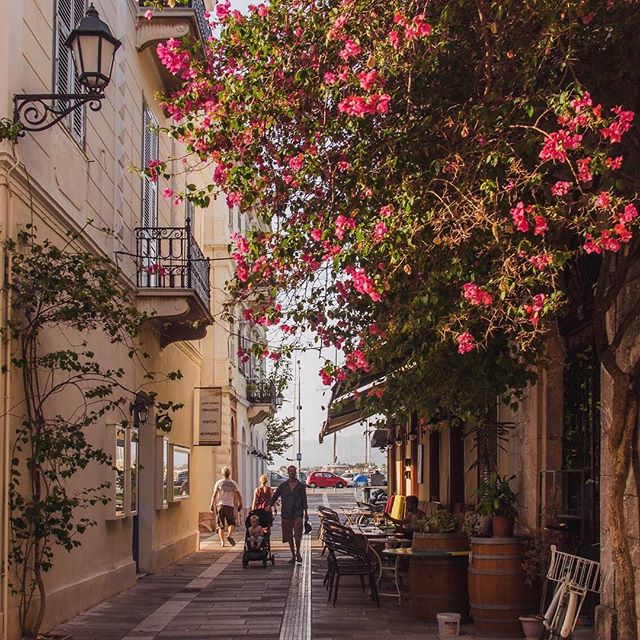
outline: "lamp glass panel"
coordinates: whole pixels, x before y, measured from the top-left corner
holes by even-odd
[[[93,35],[77,35],[72,42],[72,48],[76,65],[76,71],[84,83],[88,86],[96,86],[95,81],[95,74],[100,68],[99,54],[100,46],[100,40],[99,36]]]
[[[115,57],[116,45],[112,43],[103,37],[102,42],[99,71],[103,79],[103,84],[106,85],[110,80],[114,58]]]

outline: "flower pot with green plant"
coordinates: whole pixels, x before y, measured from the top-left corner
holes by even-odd
[[[501,476],[492,472],[487,481],[483,483],[477,491],[477,511],[482,515],[491,517],[493,537],[512,537],[515,519],[517,515],[517,503],[518,495],[510,488],[510,483],[515,477]]]
[[[444,508],[436,510],[431,516],[422,519],[419,523],[418,530],[413,534],[412,549],[421,549],[466,550],[469,548],[468,536],[461,530],[461,522],[460,518]]]

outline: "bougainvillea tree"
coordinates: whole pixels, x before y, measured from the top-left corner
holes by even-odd
[[[212,193],[224,192],[230,205],[253,210],[270,226],[235,238],[236,279],[232,287],[234,299],[246,304],[245,319],[279,327],[285,335],[312,331],[321,345],[337,347],[345,357],[337,364],[328,361],[320,374],[327,384],[366,372],[386,372],[387,384],[371,391],[371,403],[430,412],[443,405],[460,412],[480,413],[499,395],[526,385],[528,367],[544,353],[544,336],[566,304],[566,276],[586,259],[595,262],[599,273],[593,284],[593,331],[597,354],[613,386],[605,448],[614,475],[606,507],[615,572],[614,579],[619,637],[637,638],[634,577],[624,504],[625,487],[633,471],[633,448],[639,406],[640,354],[635,343],[640,299],[632,285],[639,248],[637,198],[638,137],[634,122],[640,84],[640,11],[632,0],[534,0],[530,2],[379,0],[279,0],[251,7],[244,17],[222,0],[210,17],[218,29],[201,56],[199,46],[171,40],[158,46],[158,53],[169,70],[183,80],[182,88],[163,102],[174,123],[168,133],[187,145],[189,156],[155,164],[147,170],[156,179],[193,166],[210,171],[211,183],[204,191],[191,184],[181,196],[206,205]]]

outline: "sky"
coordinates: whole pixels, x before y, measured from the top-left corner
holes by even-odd
[[[327,405],[331,395],[331,389],[323,385],[319,373],[323,361],[317,350],[297,353],[300,361],[300,386],[301,408],[300,412],[302,465],[303,467],[329,464],[333,462],[333,436],[326,438],[322,445],[319,444],[318,435],[327,414]],[[364,424],[360,423],[347,428],[337,434],[336,450],[338,462],[343,463],[363,462],[365,457]],[[277,417],[282,418],[294,415],[297,395],[292,381],[285,393],[283,405]],[[274,468],[287,463],[295,458],[298,448],[296,433],[295,440],[287,453],[274,461]],[[385,455],[375,448],[371,454],[371,461],[380,466],[385,460]],[[292,362],[292,372],[296,367],[296,362]]]
[[[332,391],[323,385],[319,375],[321,361],[317,350],[300,354],[301,380],[300,388],[302,401],[300,415],[301,420],[302,466],[317,466],[331,463],[333,456],[333,437],[327,438],[323,444],[319,445],[318,436],[327,413],[326,408]],[[337,434],[337,461],[348,463],[363,462],[365,454],[364,433],[365,425],[356,424]],[[285,401],[277,417],[283,418],[294,414],[294,391],[292,383],[285,393]],[[293,447],[282,457],[277,458],[274,462],[274,468],[287,463],[291,459],[295,459],[297,451],[297,439]],[[246,12],[250,4],[259,4],[261,0],[231,0],[231,8]],[[380,466],[385,460],[385,456],[376,449],[372,453],[372,461]]]

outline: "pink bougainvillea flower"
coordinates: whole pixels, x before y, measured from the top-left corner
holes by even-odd
[[[351,39],[347,39],[344,43],[344,47],[338,54],[346,63],[350,58],[357,57],[361,52],[361,48],[356,42]]]
[[[543,309],[546,298],[546,296],[544,293],[540,293],[533,296],[531,304],[525,304],[524,308],[532,325],[537,328],[539,323],[540,313]]]
[[[529,230],[530,226],[527,220],[527,215],[530,206],[525,207],[524,203],[521,201],[517,203],[516,207],[512,208],[510,212],[512,218],[515,226],[518,231],[525,232]]]
[[[492,304],[493,300],[492,296],[484,289],[473,283],[465,283],[463,286],[463,295],[466,300],[470,301],[473,305],[482,306],[489,306]]]
[[[544,235],[548,230],[548,221],[544,216],[540,215],[535,215],[534,218],[535,225],[534,230],[534,235],[538,236],[539,235]]]
[[[565,130],[560,130],[546,135],[545,141],[539,156],[543,161],[552,160],[558,162],[566,162],[567,158],[567,151],[578,149],[582,140],[582,135],[578,134],[573,134]]]
[[[464,332],[455,337],[458,344],[458,354],[465,354],[469,352],[474,350],[477,346],[474,338],[472,334],[468,332]]]
[[[551,192],[553,196],[560,197],[564,196],[568,194],[572,186],[571,182],[565,181],[557,181],[551,188]]]
[[[613,170],[617,170],[621,168],[623,160],[623,156],[622,155],[615,157],[608,157],[605,161],[605,165],[609,168]]]
[[[539,271],[545,271],[552,261],[551,256],[545,253],[541,254],[535,255],[529,258],[529,262]]]
[[[230,4],[229,0],[219,0],[216,5],[216,14],[219,19],[223,19],[227,18],[230,12]]]
[[[172,189],[168,187],[163,190],[163,197],[167,198],[171,198],[172,197],[174,193]]]
[[[374,242],[378,243],[382,242],[388,233],[389,229],[383,221],[380,221],[375,225],[373,239],[374,237]]]
[[[588,255],[594,253],[596,254],[600,254],[602,250],[600,246],[590,233],[585,234],[586,239],[583,245],[583,248]]]
[[[389,41],[393,47],[397,49],[398,48],[400,47],[400,37],[399,32],[394,29],[393,29],[389,32],[388,37]]]
[[[638,212],[634,204],[631,203],[626,205],[623,212],[620,216],[620,221],[627,223],[633,220],[638,217]]]
[[[620,250],[620,241],[612,235],[610,231],[605,229],[600,232],[600,240],[601,244],[604,249],[615,253]]]
[[[145,19],[150,20],[153,18],[153,11],[150,9],[148,9],[144,14]]]
[[[601,209],[609,209],[611,202],[611,195],[607,192],[601,192],[596,195],[593,201],[595,207]]]
[[[577,160],[578,170],[578,179],[582,182],[588,182],[592,180],[593,176],[590,168],[592,157],[586,157]]]

